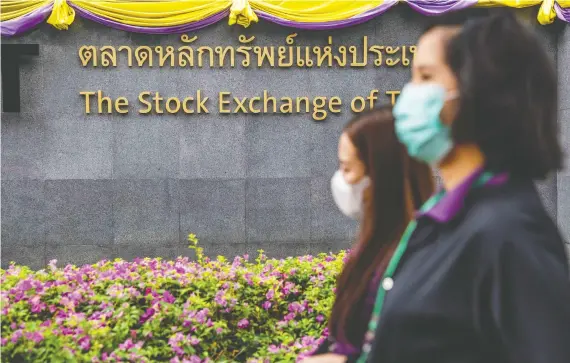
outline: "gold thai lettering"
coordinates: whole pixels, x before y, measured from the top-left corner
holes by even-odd
[[[194,67],[194,49],[190,46],[185,45],[177,48],[178,54],[178,65],[181,67]],[[188,35],[184,34],[180,37],[182,42],[188,44],[192,43],[198,39],[197,35],[191,38]]]
[[[384,46],[383,46],[374,45],[370,47],[369,51],[376,54],[376,57],[374,61],[374,65],[377,67],[378,67],[382,66],[383,62],[383,56],[382,51],[384,50]]]
[[[269,47],[254,46],[253,50],[257,57],[257,61],[258,67],[262,67],[266,59],[270,67],[274,67],[275,65],[275,54],[274,52],[275,50],[273,46]]]
[[[345,67],[347,63],[347,47],[343,45],[342,44],[339,48],[338,46],[338,51],[340,54],[340,56],[336,55],[333,56],[333,58],[336,62],[338,66],[343,67]],[[332,36],[328,36],[328,44],[332,46],[333,41]]]
[[[111,65],[114,67],[118,66],[117,65],[117,56],[115,48],[111,46],[103,46],[100,50],[101,65],[104,67],[108,67]]]
[[[404,66],[408,66],[410,65],[410,61],[406,53],[406,49],[408,49],[413,58],[414,53],[415,55],[416,50],[416,46],[408,46],[410,47],[403,46],[402,63]]]
[[[215,53],[217,54],[219,63],[218,63],[220,68],[224,67],[226,55],[229,53],[229,55],[230,67],[234,68],[235,66],[235,51],[233,47],[229,46],[224,47],[220,46],[216,46],[218,47],[215,47]]]
[[[313,47],[313,52],[317,57],[317,67],[321,67],[325,62],[328,67],[332,67],[332,48],[329,44],[323,48],[322,50],[320,46],[317,46]]]
[[[252,50],[252,46],[244,46],[242,45],[237,48],[237,52],[244,56],[244,60],[242,60],[242,66],[245,67],[249,67],[250,63],[250,53],[248,53]],[[248,44],[252,42],[255,38],[255,36],[248,38],[244,35],[240,35],[237,40],[242,44]]]
[[[214,61],[214,52],[211,47],[207,46],[202,46],[197,49],[198,51],[198,67],[203,67],[203,54],[208,51],[209,57],[209,66],[210,68],[214,67],[215,62]]]
[[[140,46],[135,49],[135,57],[137,61],[137,63],[139,67],[143,67],[146,61],[147,62],[148,60],[148,65],[149,67],[153,67],[153,53],[152,49],[148,46]]]
[[[293,49],[292,45],[293,45],[295,40],[294,39],[297,35],[297,33],[289,34],[286,38],[286,42],[288,45],[288,47],[284,46],[280,46],[278,49],[278,65],[279,67],[288,68],[292,66],[293,64]],[[288,49],[289,60],[285,61],[287,51]]]
[[[91,62],[92,67],[97,67],[97,51],[96,47],[92,46],[83,46],[79,48],[78,54],[81,61],[83,67],[85,67]]]
[[[368,36],[362,36],[361,44],[347,45],[334,45],[333,36],[328,36],[326,45],[302,46],[296,44],[298,33],[292,33],[285,37],[285,44],[280,46],[266,45],[253,45],[256,36],[248,37],[242,34],[238,36],[239,45],[197,46],[192,45],[199,37],[185,34],[181,35],[180,39],[183,44],[179,47],[171,46],[140,46],[134,49],[129,46],[100,46],[84,45],[79,48],[78,54],[83,67],[91,66],[116,67],[126,57],[128,66],[149,67],[214,68],[236,67],[236,63],[243,68],[254,67],[307,68],[320,67],[356,68],[389,66],[393,67],[400,64],[405,67],[409,67],[416,51],[416,45],[387,45],[369,44]],[[121,57],[121,52],[126,53],[125,57]],[[236,59],[236,55],[240,55],[241,59]]]
[[[161,46],[156,46],[154,51],[158,54],[159,60],[159,67],[163,67],[166,63],[167,62],[169,62],[171,68],[175,66],[174,47],[172,46],[167,46],[166,48],[166,52],[164,52],[164,48]]]
[[[368,36],[363,36],[362,57],[362,61],[358,61],[358,48],[355,46],[350,46],[348,51],[352,54],[352,58],[351,67],[366,67],[368,63]]]
[[[386,62],[386,66],[387,64],[390,68],[391,67],[395,66],[400,63],[401,59],[399,58],[394,59],[390,57],[387,57]],[[396,47],[389,46],[385,47],[386,52],[388,55],[392,55],[397,53],[400,51],[400,47],[399,46],[397,47]]]
[[[314,62],[311,58],[311,51],[310,47],[306,46],[307,47],[297,47],[297,53],[296,51],[297,61],[297,66],[300,67],[313,67],[314,63]],[[305,51],[304,58],[302,52],[304,48]]]
[[[127,52],[128,67],[132,67],[133,65],[133,54],[131,47],[127,46],[122,46],[118,48],[118,52],[125,51]]]

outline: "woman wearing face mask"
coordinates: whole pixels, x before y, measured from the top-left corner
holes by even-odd
[[[358,116],[346,125],[339,141],[338,155],[340,167],[331,180],[332,194],[339,209],[346,215],[360,220],[360,229],[355,246],[338,280],[337,295],[329,322],[330,339],[320,347],[313,357],[307,358],[304,362],[338,362],[353,361],[358,357],[370,315],[374,297],[381,276],[405,227],[413,217],[415,210],[424,203],[434,190],[432,174],[430,168],[425,164],[410,159],[403,146],[396,138],[393,118],[390,107],[383,107]]]
[[[557,80],[552,64],[537,38],[508,13],[431,27],[419,40],[412,70],[412,80],[402,91],[394,109],[397,135],[413,157],[438,167],[445,187],[423,205],[416,219],[410,223],[385,271],[376,299],[359,362],[404,363],[570,363],[570,285],[564,243],[556,226],[544,209],[533,182],[561,168],[562,155],[557,136]]]

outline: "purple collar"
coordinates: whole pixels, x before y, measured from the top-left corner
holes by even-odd
[[[437,193],[443,193],[443,195],[439,201],[431,208],[425,211],[418,212],[416,216],[419,217],[426,216],[439,223],[446,223],[452,220],[459,212],[463,208],[465,199],[474,184],[485,171],[482,169],[478,169],[469,176],[463,182],[450,192],[446,192],[442,189]],[[508,181],[508,174],[504,173],[493,175],[483,186],[496,186],[504,184]]]

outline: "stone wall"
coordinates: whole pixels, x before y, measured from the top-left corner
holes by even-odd
[[[22,111],[18,114],[2,113],[2,266],[12,260],[38,268],[54,257],[62,263],[86,263],[110,257],[162,256],[167,258],[191,254],[186,241],[188,233],[196,233],[207,253],[232,256],[264,249],[269,255],[280,256],[333,251],[348,247],[357,227],[337,211],[329,192],[329,180],[336,167],[336,147],[341,128],[351,115],[348,109],[321,122],[314,122],[309,115],[289,116],[220,115],[214,112],[208,115],[139,115],[133,109],[129,115],[85,115],[81,91],[102,89],[109,97],[127,96],[133,104],[139,92],[147,90],[180,97],[193,94],[197,88],[214,97],[220,91],[230,91],[237,96],[256,96],[265,88],[275,96],[340,96],[345,104],[355,96],[367,96],[371,89],[399,90],[410,76],[406,67],[353,69],[209,69],[131,68],[121,65],[116,69],[82,68],[76,51],[83,45],[179,45],[179,36],[154,36],[126,33],[77,19],[69,31],[57,31],[46,25],[22,37],[2,41],[40,44],[40,56],[30,60],[22,69]],[[325,44],[328,35],[333,35],[335,44],[358,45],[365,34],[371,42],[388,45],[414,44],[426,19],[404,7],[399,7],[369,23],[339,31],[315,32],[298,31],[262,22],[245,29],[222,22],[196,33],[203,45],[238,45],[238,35],[256,36],[256,44],[284,45],[285,36],[297,32],[297,44]],[[540,186],[545,202],[565,231],[569,230],[570,173],[565,172]],[[566,147],[570,146],[570,88],[561,97],[561,123]],[[570,63],[570,38],[567,30],[559,41],[558,64]],[[556,35],[540,30],[553,58],[557,57]],[[561,85],[570,86],[568,67],[560,67]]]
[[[568,155],[570,155],[570,26],[565,26],[563,31],[558,35],[558,43],[557,60],[559,83],[559,122],[561,134],[561,138],[567,158],[566,159],[566,165],[568,165]],[[557,211],[558,223],[565,236],[567,242],[570,242],[570,202],[570,170],[567,166],[566,169],[558,173],[557,184]],[[569,257],[570,255],[570,244],[569,246]]]

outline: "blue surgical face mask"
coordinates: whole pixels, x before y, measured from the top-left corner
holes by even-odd
[[[440,116],[443,107],[446,102],[457,97],[457,92],[447,93],[444,87],[438,84],[410,84],[405,85],[398,98],[393,111],[395,119],[395,129],[398,138],[406,147],[410,156],[432,165],[437,164],[450,152],[453,147],[450,128],[442,123]]]

